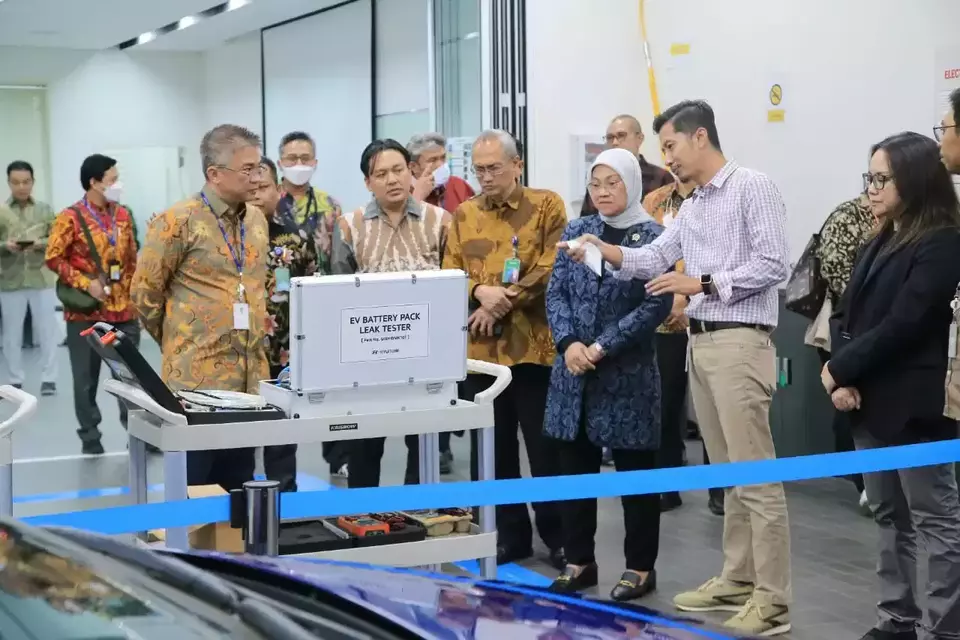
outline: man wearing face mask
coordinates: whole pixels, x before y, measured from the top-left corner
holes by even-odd
[[[411,156],[410,170],[415,180],[412,189],[413,198],[442,208],[451,213],[461,204],[473,197],[475,193],[469,184],[460,178],[451,175],[447,157],[445,137],[438,133],[428,133],[414,136],[407,144],[407,149]]]
[[[410,168],[414,181],[412,192],[414,199],[426,202],[452,213],[464,202],[475,196],[471,186],[459,177],[451,176],[447,156],[445,137],[438,133],[427,133],[413,136],[407,144],[407,149],[411,157]],[[446,475],[452,473],[453,454],[450,446],[451,432],[443,432],[439,434],[440,462],[440,473]],[[456,434],[462,436],[462,431]]]
[[[67,343],[71,364],[75,410],[80,427],[78,431],[84,454],[102,454],[101,434],[98,427],[102,419],[96,400],[101,364],[100,358],[80,333],[97,322],[107,322],[121,329],[135,345],[139,345],[140,330],[131,296],[131,283],[137,263],[137,252],[131,214],[119,203],[123,198],[123,190],[115,160],[99,154],[86,158],[81,166],[80,179],[85,194],[82,199],[64,210],[55,218],[50,232],[45,257],[46,265],[69,287],[85,292],[101,303],[92,312],[73,309],[63,300],[67,325]],[[127,410],[120,400],[120,419],[125,429],[127,421]]]
[[[267,212],[271,245],[269,260],[267,354],[270,362],[271,376],[275,377],[287,366],[289,357],[289,291],[291,277],[329,274],[333,229],[341,213],[340,205],[327,193],[311,186],[310,182],[317,168],[316,146],[314,141],[306,132],[294,131],[282,137],[279,148],[282,182],[278,200]],[[282,491],[296,491],[296,445],[283,445],[264,449],[264,465],[267,478],[281,482]],[[341,443],[324,443],[324,455],[333,474],[347,475],[348,469]],[[266,171],[266,194],[276,190],[276,178]]]

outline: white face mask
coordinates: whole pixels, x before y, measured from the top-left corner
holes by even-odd
[[[451,176],[449,165],[445,163],[439,166],[433,173],[434,183],[436,187],[440,187],[445,186]]]
[[[282,173],[284,178],[292,184],[297,186],[301,186],[306,184],[310,181],[316,170],[315,166],[298,164],[291,167],[282,167]]]
[[[121,182],[118,181],[108,187],[104,192],[104,196],[109,202],[118,203],[123,199],[124,193],[124,189]]]

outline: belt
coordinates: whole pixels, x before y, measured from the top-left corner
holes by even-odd
[[[690,330],[691,334],[697,334],[732,329],[739,329],[741,328],[754,329],[768,334],[773,332],[774,328],[767,325],[756,323],[733,322],[711,321],[703,321],[690,318]]]

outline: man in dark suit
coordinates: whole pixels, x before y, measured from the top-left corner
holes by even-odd
[[[637,156],[640,164],[642,177],[642,198],[654,190],[674,182],[673,176],[666,170],[648,162],[640,152],[644,137],[640,123],[633,115],[623,114],[614,118],[607,127],[605,141],[608,147],[626,149]],[[588,192],[584,196],[580,216],[597,214],[597,210]]]

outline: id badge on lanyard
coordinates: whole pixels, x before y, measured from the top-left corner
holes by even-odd
[[[513,254],[512,257],[505,260],[502,278],[502,284],[517,284],[520,279],[521,262],[518,253],[518,237],[514,236],[511,241]]]

